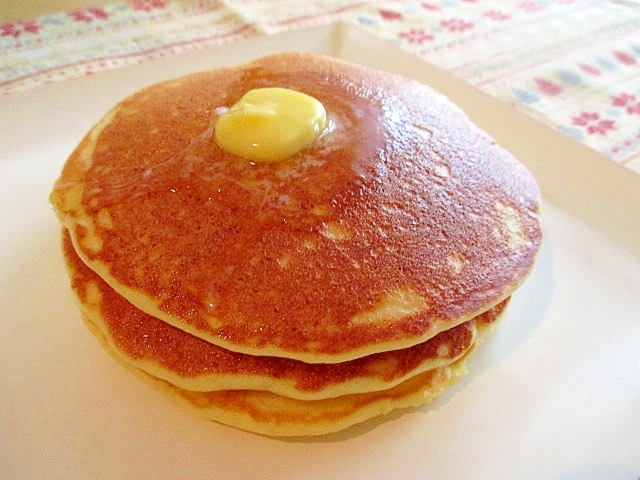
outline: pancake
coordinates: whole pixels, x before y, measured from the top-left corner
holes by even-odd
[[[121,361],[152,376],[170,383],[181,389],[191,391],[243,390],[262,390],[297,399],[314,400],[350,394],[386,390],[417,374],[447,365],[461,358],[473,345],[476,339],[477,322],[483,325],[493,322],[505,307],[505,302],[474,319],[441,333],[421,344],[404,349],[380,353],[338,364],[309,364],[285,358],[252,356],[226,350],[176,328],[139,310],[114,291],[80,260],[72,246],[69,236],[65,231],[63,246],[73,288],[81,304],[85,317],[100,333],[114,355],[119,356]]]
[[[225,349],[249,355],[273,356],[313,363],[341,363],[368,355],[415,346],[479,315],[507,299],[528,275],[540,243],[538,186],[526,168],[470,122],[458,108],[426,86],[401,77],[313,54],[280,54],[241,66],[200,73],[151,86],[122,101],[87,134],[65,165],[50,198],[59,219],[69,231],[79,257],[112,288],[140,310],[179,329]],[[249,89],[271,86],[290,88],[318,98],[325,107],[332,128],[313,145],[283,161],[274,163],[249,162],[220,148],[212,137],[219,116]]]
[[[329,434],[343,430],[374,417],[387,414],[394,410],[428,404],[466,374],[466,355],[453,363],[424,372],[390,389],[371,393],[361,393],[320,400],[307,401],[289,398],[265,391],[237,390],[206,392],[193,392],[182,389],[166,381],[153,376],[123,360],[106,340],[97,326],[85,315],[84,320],[88,327],[102,343],[106,350],[120,363],[173,401],[185,407],[194,413],[209,420],[251,432],[271,436],[293,437]]]

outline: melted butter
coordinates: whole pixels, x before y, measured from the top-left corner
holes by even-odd
[[[314,143],[327,127],[328,123],[324,106],[315,98],[297,91],[277,87],[275,88],[262,88],[250,90],[218,120],[214,134],[217,144],[228,152],[253,161],[268,162],[280,161],[289,157]]]

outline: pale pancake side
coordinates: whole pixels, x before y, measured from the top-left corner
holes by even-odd
[[[461,111],[427,87],[399,77],[315,55],[284,54],[245,66],[194,75],[148,88],[123,101],[90,132],[70,158],[50,198],[62,223],[69,228],[79,254],[103,279],[138,308],[202,339],[241,353],[287,357],[310,362],[341,362],[379,352],[413,346],[472,318],[503,301],[521,284],[531,267],[540,242],[539,192],[530,172],[470,123]],[[277,165],[251,165],[220,150],[211,137],[220,108],[233,104],[244,91],[257,86],[284,86],[312,94],[325,104],[334,127],[318,145]]]

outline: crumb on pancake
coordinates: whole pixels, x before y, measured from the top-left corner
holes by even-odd
[[[103,207],[97,214],[97,224],[102,228],[110,230],[114,228],[113,220],[108,209]]]
[[[519,214],[513,207],[498,201],[495,205],[498,215],[497,224],[493,233],[497,236],[506,236],[508,245],[515,251],[519,251],[525,247],[530,241],[523,229]]]
[[[328,222],[323,224],[323,228],[321,232],[322,235],[329,239],[337,242],[350,239],[354,236],[354,232],[343,223],[339,222]]]
[[[447,358],[446,357],[449,355],[450,351],[450,345],[447,343],[442,343],[442,344],[438,346],[438,351],[437,349],[438,356]]]
[[[85,286],[84,291],[83,302],[91,306],[95,307],[100,305],[102,301],[102,294],[100,288],[96,282],[88,282]]]
[[[401,318],[415,315],[421,313],[426,308],[426,301],[423,296],[414,290],[407,288],[397,288],[387,293],[383,299],[376,305],[372,309],[361,312],[351,318],[350,322],[356,324],[362,324],[383,325],[397,320]]]
[[[77,229],[77,239],[81,246],[88,252],[92,254],[98,254],[102,251],[104,243],[102,238],[99,234],[94,221],[89,218],[84,218],[79,220],[76,227]]]
[[[446,259],[449,266],[454,274],[459,275],[463,270],[467,261],[464,255],[458,252],[455,252],[448,255]]]
[[[443,163],[439,163],[434,165],[433,170],[434,174],[439,177],[445,179],[449,178],[451,174],[451,170],[449,166]]]

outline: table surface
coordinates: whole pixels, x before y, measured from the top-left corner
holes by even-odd
[[[447,0],[409,1],[317,0],[309,3],[298,0],[203,0],[198,2],[175,0],[132,0],[116,3],[82,0],[33,1],[5,0],[0,7],[0,95],[7,95],[126,65],[217,46],[245,38],[277,33],[335,22],[344,22],[354,25],[411,53],[565,133],[632,171],[640,173],[640,4],[635,1],[513,0]]]

